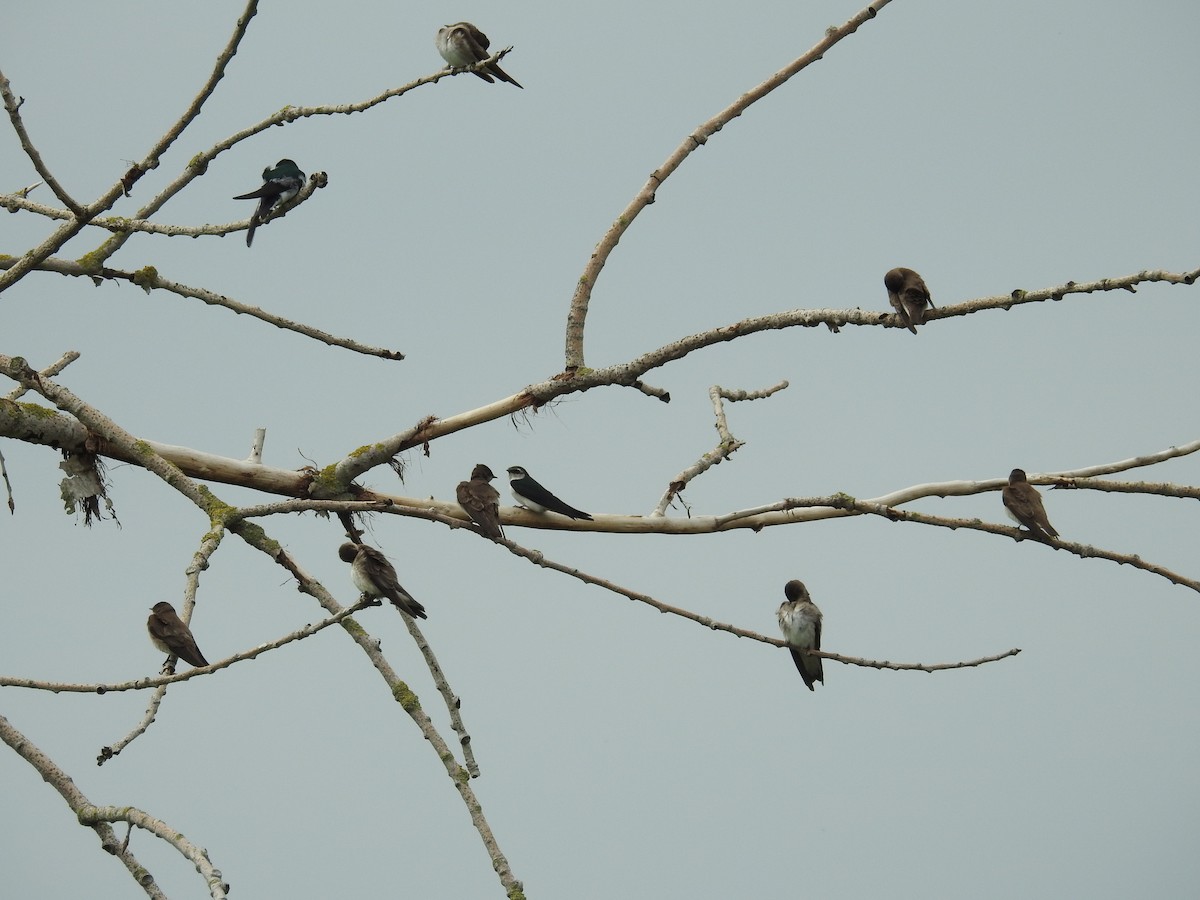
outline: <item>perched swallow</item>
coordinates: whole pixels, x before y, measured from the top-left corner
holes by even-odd
[[[453,69],[468,67],[488,58],[489,38],[473,25],[467,22],[460,22],[440,28],[434,41],[439,53]],[[475,70],[474,74],[492,84],[493,77],[523,89],[522,85],[506,73],[495,63],[491,63],[482,70]]]
[[[1018,468],[1011,471],[1008,485],[1002,489],[1002,501],[1010,518],[1030,531],[1033,537],[1039,540],[1044,540],[1048,537],[1058,537],[1058,533],[1049,522],[1040,494],[1027,480],[1025,471]]]
[[[805,585],[800,580],[791,580],[784,586],[786,601],[780,605],[777,615],[779,626],[787,643],[794,648],[819,650],[821,643],[822,615],[820,610],[811,600]],[[815,691],[814,682],[823,682],[823,661],[821,657],[809,656],[793,648],[790,653],[804,682],[810,691]]]
[[[417,601],[399,584],[394,567],[380,551],[366,545],[347,542],[339,546],[338,555],[344,561],[352,564],[351,577],[353,584],[367,596],[387,598],[399,610],[415,618],[427,619],[427,615],[422,605]]]
[[[924,313],[926,305],[933,306],[930,294],[921,276],[912,269],[901,267],[892,269],[885,274],[884,283],[889,295],[889,301],[911,332],[917,334],[915,325],[924,324]]]
[[[457,484],[456,494],[458,502],[477,525],[484,535],[494,540],[500,540],[504,538],[498,515],[499,503],[499,492],[487,482],[497,478],[485,464],[478,464],[473,467],[470,480]]]
[[[152,606],[152,612],[147,621],[147,627],[150,639],[154,646],[162,652],[173,655],[195,667],[207,666],[208,662],[201,653],[188,626],[179,617],[171,603],[163,601]]]
[[[539,513],[553,511],[569,518],[592,521],[592,515],[570,506],[551,493],[529,475],[523,467],[511,466],[507,470],[510,480],[510,491],[517,504]]]
[[[291,159],[282,159],[272,168],[264,169],[262,176],[264,184],[255,191],[234,197],[233,199],[259,199],[259,205],[251,217],[246,239],[247,247],[251,246],[256,228],[267,220],[272,212],[295,197],[303,186],[306,176]]]

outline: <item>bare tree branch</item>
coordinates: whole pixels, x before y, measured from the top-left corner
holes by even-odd
[[[738,99],[709,120],[696,128],[649,177],[647,181],[605,234],[590,257],[578,281],[567,317],[565,341],[565,368],[569,373],[585,366],[583,348],[584,330],[588,307],[594,287],[609,257],[623,236],[643,210],[655,201],[658,188],[676,171],[689,156],[756,102],[766,96],[809,65],[822,58],[825,53],[876,15],[891,0],[876,0],[841,26],[827,30],[824,38],[807,52],[754,88],[740,95]]]
[[[3,99],[5,108],[22,147],[38,174],[55,195],[71,212],[74,216],[79,217],[85,213],[83,207],[71,197],[49,170],[29,135],[19,111],[24,99],[19,99],[12,93],[10,81],[0,71],[0,95]]]
[[[162,687],[209,675],[243,661],[253,659],[266,652],[309,637],[335,624],[363,609],[377,605],[367,597],[341,609],[336,613],[314,624],[307,625],[277,639],[235,654],[204,667],[194,667],[185,672],[139,678],[130,681],[106,683],[82,683],[56,682],[6,676],[0,676],[0,687],[14,687],[48,691],[54,693],[92,693],[101,694],[144,690]],[[107,757],[115,756],[116,752],[102,754]]]
[[[715,424],[719,437],[719,443],[715,449],[701,457],[696,463],[679,473],[670,483],[655,508],[650,514],[651,518],[664,516],[669,505],[686,487],[694,478],[728,458],[744,445],[744,441],[737,440],[729,430],[725,414],[723,401],[727,399],[733,402],[748,400],[762,399],[788,387],[789,383],[785,380],[769,388],[754,392],[727,390],[716,384],[709,388],[709,394],[714,410]]]
[[[0,739],[34,768],[60,795],[81,824],[92,828],[96,833],[104,850],[120,859],[140,887],[154,900],[166,900],[165,896],[155,883],[153,877],[129,850],[126,842],[118,841],[108,822],[123,819],[148,830],[168,843],[193,863],[208,885],[211,896],[219,900],[227,895],[228,885],[223,882],[221,873],[211,865],[206,852],[192,844],[176,829],[168,828],[159,821],[131,807],[96,807],[78,788],[73,780],[4,717],[0,715]]]
[[[55,253],[86,226],[92,218],[111,207],[121,195],[127,194],[134,183],[146,172],[158,166],[160,158],[184,130],[195,118],[223,75],[226,67],[235,54],[247,27],[257,8],[257,0],[249,0],[224,51],[220,54],[208,79],[197,96],[177,121],[150,149],[142,162],[134,164],[115,185],[93,203],[79,212],[38,246],[24,255],[0,277],[0,293],[22,278],[35,267]],[[1,71],[0,82],[8,84]],[[96,258],[97,266],[103,260]]]
[[[553,561],[539,551],[526,548],[511,541],[499,541],[513,553],[540,567],[553,570],[649,606],[661,613],[670,614],[701,625],[713,631],[719,631],[778,647],[791,648],[785,641],[713,619],[660,601],[649,595],[621,586],[610,580],[591,575],[577,568]],[[1015,648],[1006,652],[969,661],[946,663],[899,663],[872,660],[825,651],[807,651],[812,654],[852,665],[881,669],[935,671],[978,666],[1017,655],[1021,651]]]

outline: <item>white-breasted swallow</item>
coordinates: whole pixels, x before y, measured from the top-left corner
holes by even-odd
[[[553,511],[569,518],[592,521],[592,516],[565,503],[530,476],[522,466],[511,466],[506,470],[510,480],[510,491],[517,504],[539,513]]]
[[[247,247],[251,246],[256,228],[267,220],[272,212],[295,197],[303,186],[306,176],[291,159],[281,159],[274,168],[268,167],[262,173],[264,184],[255,191],[234,197],[233,199],[259,199],[259,205],[251,217],[246,239]]]
[[[804,682],[810,691],[815,691],[814,682],[823,682],[823,661],[821,657],[807,655],[799,651],[806,649],[819,650],[821,645],[822,613],[812,601],[805,585],[800,580],[789,580],[784,587],[786,600],[780,606],[777,614],[779,626],[787,643],[792,647],[791,656]]]

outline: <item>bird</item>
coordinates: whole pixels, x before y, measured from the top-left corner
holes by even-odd
[[[920,275],[912,269],[901,267],[890,269],[885,275],[884,283],[889,295],[889,301],[910,331],[916,335],[916,325],[924,324],[924,313],[926,305],[933,306],[929,291]]]
[[[486,35],[469,22],[461,22],[443,27],[436,33],[435,44],[439,53],[452,69],[468,67],[488,58],[491,54],[487,52],[490,42]],[[473,74],[492,84],[493,77],[523,89],[523,86],[505,72],[495,63],[491,63],[480,70],[475,70]]]
[[[1029,483],[1025,471],[1016,467],[1010,474],[1008,484],[1002,489],[1002,501],[1010,518],[1030,531],[1033,537],[1039,540],[1045,540],[1049,537],[1058,537],[1059,534],[1050,523],[1044,508],[1040,492]]]
[[[183,622],[169,602],[163,601],[155,604],[147,621],[147,628],[152,644],[162,652],[173,655],[195,667],[210,665],[199,649],[188,625]]]
[[[800,580],[789,580],[784,587],[786,600],[780,605],[777,615],[779,626],[787,643],[791,646],[791,654],[796,667],[809,690],[815,692],[814,682],[824,683],[822,657],[805,655],[801,650],[808,649],[819,650],[821,645],[822,613],[812,601],[805,585]]]
[[[521,466],[511,466],[506,470],[510,480],[510,491],[517,504],[539,513],[553,511],[569,518],[592,521],[592,516],[567,504],[551,493],[538,482]]]
[[[456,489],[457,500],[484,535],[494,540],[501,540],[505,537],[499,520],[499,492],[488,483],[496,477],[489,467],[483,464],[476,464],[473,469],[469,481],[460,482]]]
[[[347,542],[339,546],[338,555],[344,562],[352,563],[351,582],[363,593],[374,598],[385,597],[399,610],[415,618],[424,619],[428,618],[423,606],[417,601],[399,584],[394,567],[381,552],[367,545]]]
[[[299,192],[304,183],[305,175],[293,160],[285,158],[279,161],[274,168],[267,167],[262,174],[264,184],[255,191],[234,197],[233,199],[259,199],[259,205],[251,217],[246,239],[247,247],[251,247],[256,227],[265,222],[273,211],[294,198]]]

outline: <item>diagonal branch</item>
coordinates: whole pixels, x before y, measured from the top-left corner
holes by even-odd
[[[1019,542],[1029,540],[1056,549],[1062,549],[1083,559],[1092,558],[1104,559],[1133,567],[1164,578],[1171,582],[1200,592],[1200,580],[1187,578],[1159,565],[1144,560],[1137,554],[1122,554],[1085,544],[1053,538],[1040,541],[1030,537],[1029,532],[1011,526],[988,523],[978,519],[947,518],[906,510],[902,510],[841,495],[822,499],[821,504],[835,508],[884,517],[892,521],[903,521],[948,528],[973,530],[1010,537]]]
[[[286,106],[265,119],[222,140],[209,149],[194,156],[180,174],[157,195],[135,213],[134,220],[143,220],[149,218],[195,179],[206,172],[210,163],[221,154],[242,142],[275,126],[284,126],[304,118],[319,116],[348,115],[365,111],[428,84],[433,84],[455,73],[442,70],[433,75],[421,77],[400,87],[389,89],[367,100],[345,104],[295,107]],[[91,255],[99,262],[108,259],[132,236],[132,232],[123,231],[112,236]],[[496,58],[502,57],[508,50],[495,54]]]
[[[82,231],[91,219],[108,209],[146,172],[157,167],[161,157],[190,123],[194,120],[224,74],[225,68],[233,57],[257,8],[257,0],[249,0],[233,34],[221,54],[201,91],[173,126],[151,147],[143,161],[135,164],[103,195],[62,226],[35,248],[27,252],[0,276],[0,293],[18,281],[43,261],[59,251],[68,241]],[[0,71],[0,81],[5,79]]]
[[[120,859],[140,887],[154,900],[166,900],[166,895],[160,890],[149,872],[128,849],[128,841],[119,842],[108,822],[123,819],[148,830],[174,847],[182,855],[193,863],[208,885],[211,896],[218,900],[225,897],[228,890],[220,872],[212,866],[206,852],[192,844],[178,831],[132,807],[97,808],[79,789],[71,778],[4,717],[0,715],[0,739],[35,769],[61,796],[81,824],[92,828],[96,833],[104,850]]]
[[[22,147],[37,172],[59,200],[77,217],[84,215],[84,208],[70,196],[49,170],[29,135],[19,111],[24,101],[13,94],[9,80],[0,71],[0,92],[11,123]]]
[[[641,212],[655,201],[658,187],[679,168],[688,156],[743,113],[754,103],[768,95],[792,77],[822,57],[830,49],[876,15],[891,0],[877,0],[841,26],[828,29],[823,39],[807,52],[754,88],[740,95],[737,100],[695,129],[649,177],[647,181],[605,234],[590,257],[578,281],[567,318],[565,341],[565,370],[574,371],[584,366],[583,342],[585,321],[592,291],[610,255]]]
[[[67,275],[91,277],[98,284],[103,280],[126,281],[136,285],[148,293],[154,289],[161,289],[182,297],[196,299],[209,305],[224,308],[234,313],[256,319],[269,325],[307,337],[330,346],[340,347],[360,354],[393,360],[405,359],[403,352],[364,344],[349,338],[339,337],[303,323],[294,321],[207,289],[193,287],[162,277],[154,266],[148,266],[132,272],[104,267],[96,270],[80,262],[51,258],[40,263],[37,269]],[[16,264],[11,258],[0,258],[0,270]]]
[[[680,607],[669,605],[650,596],[619,585],[612,581],[588,574],[578,568],[552,561],[539,551],[526,548],[511,541],[499,541],[512,552],[538,566],[562,573],[651,607],[661,613],[677,616],[708,628],[777,647],[790,647],[785,641],[713,619]],[[815,655],[852,665],[881,669],[926,671],[926,672],[973,667],[1015,656],[1021,651],[1015,648],[1002,653],[969,661],[946,663],[900,663],[872,660],[825,651],[811,651]]]

